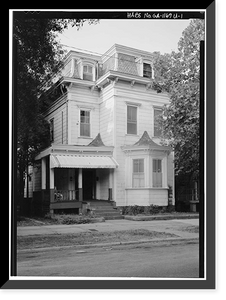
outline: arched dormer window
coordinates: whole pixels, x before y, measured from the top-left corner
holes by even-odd
[[[83,80],[95,81],[94,80],[94,66],[88,64],[84,64],[83,67]]]
[[[95,63],[93,61],[84,59],[82,59],[78,62],[79,68],[80,78],[84,80],[93,81],[97,80],[96,79],[95,70]]]

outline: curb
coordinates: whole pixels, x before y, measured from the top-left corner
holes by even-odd
[[[147,216],[135,216],[125,215],[124,218],[125,220],[138,221],[149,221],[162,220],[166,220],[183,219],[197,219],[199,218],[199,214],[190,214],[186,215],[177,215],[179,216],[173,215],[165,215]]]
[[[58,246],[41,248],[27,249],[21,249],[17,250],[17,253],[38,252],[67,249],[74,248],[74,249],[79,248],[77,249],[86,248],[84,249],[103,247],[117,246],[134,245],[139,244],[152,243],[153,245],[157,245],[161,243],[164,244],[171,243],[169,242],[176,243],[180,243],[184,242],[191,243],[195,243],[199,242],[199,238],[167,238],[163,239],[154,239],[148,240],[130,241],[122,242],[104,243],[92,244],[78,245]]]

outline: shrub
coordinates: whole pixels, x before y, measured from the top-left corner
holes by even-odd
[[[47,214],[45,217],[45,218],[50,219],[54,221],[59,224],[64,224],[68,225],[73,224],[81,224],[90,223],[90,220],[94,217],[93,215],[83,214],[79,215],[73,214],[58,214],[50,215],[52,214]]]
[[[164,206],[152,205],[154,204],[147,206],[140,206],[136,205],[130,206],[124,206],[120,208],[122,215],[131,215],[144,214],[148,214],[152,215],[160,213],[171,213],[175,211],[175,207],[172,205]]]

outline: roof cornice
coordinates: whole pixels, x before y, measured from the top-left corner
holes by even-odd
[[[147,85],[146,86],[147,89],[151,87],[152,85],[153,80],[148,78],[136,75],[130,74],[112,70],[110,70],[106,73],[96,81],[96,86],[101,87],[110,79],[118,81],[116,80],[120,79],[126,81],[131,82],[131,86],[132,86],[136,83]]]

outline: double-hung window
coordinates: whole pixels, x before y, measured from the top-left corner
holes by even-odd
[[[89,137],[90,137],[90,111],[88,110],[80,110],[80,136]]]
[[[133,106],[127,105],[127,134],[137,134],[137,107]]]
[[[152,67],[151,65],[147,63],[143,63],[143,77],[149,78],[152,79]]]
[[[93,67],[90,65],[84,65],[83,68],[83,79],[86,80],[93,81]]]
[[[132,186],[135,188],[140,187],[144,187],[144,159],[133,159],[133,171]]]
[[[160,159],[153,159],[153,187],[162,187],[162,160]]]
[[[159,123],[159,115],[161,115],[162,111],[162,109],[160,108],[154,108],[154,137],[158,137],[161,136],[161,127]]]

